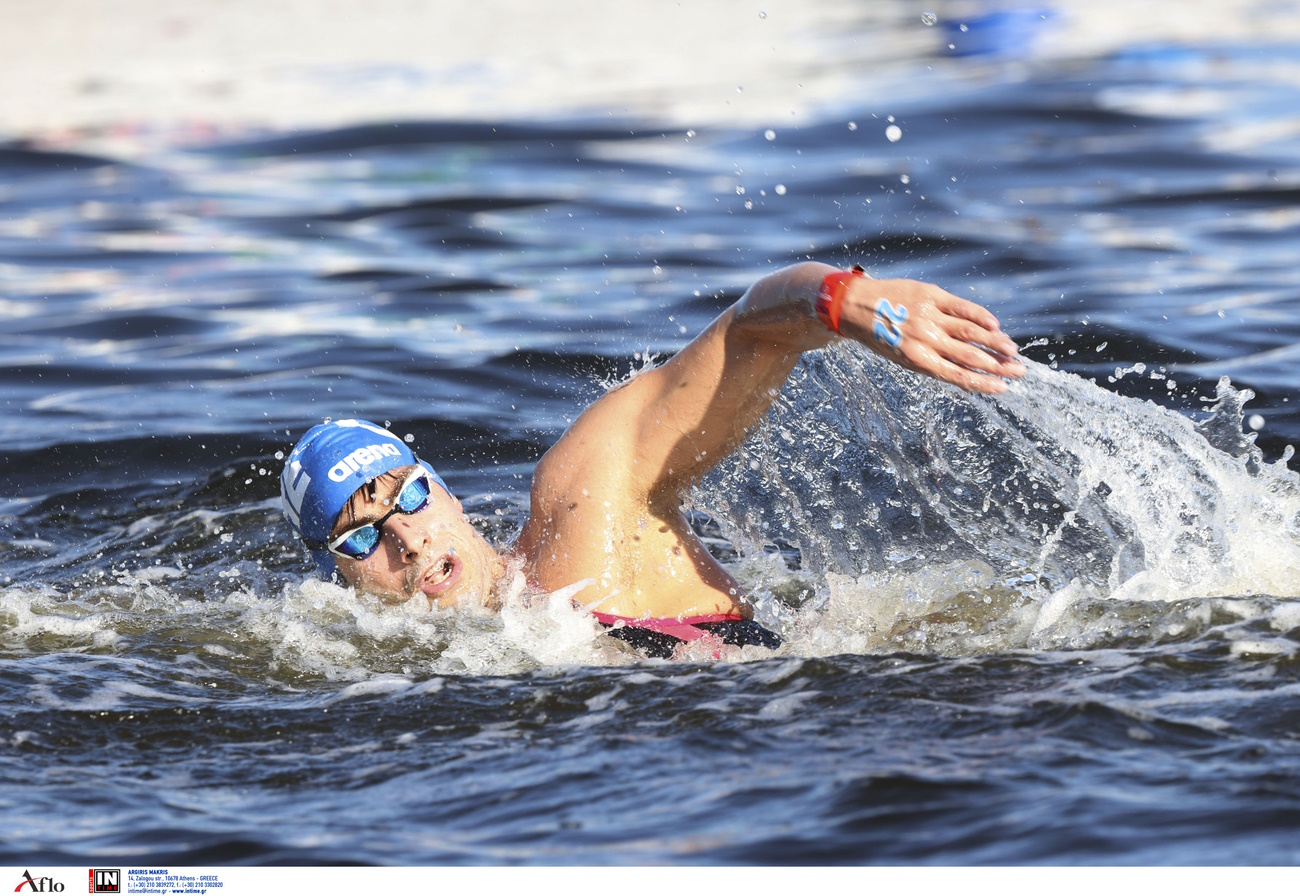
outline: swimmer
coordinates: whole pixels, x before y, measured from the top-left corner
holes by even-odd
[[[323,574],[394,604],[419,598],[443,607],[471,602],[498,609],[511,566],[521,569],[530,585],[548,592],[585,582],[575,596],[613,634],[653,656],[668,656],[678,643],[711,636],[727,643],[778,646],[779,638],[755,623],[743,589],[694,534],[680,506],[685,490],[736,448],[765,413],[802,353],[824,347],[837,338],[851,339],[903,366],[973,392],[996,394],[1025,372],[1014,344],[987,309],[928,284],[907,280],[873,280],[859,268],[843,271],[809,261],[766,275],[669,361],[616,387],[593,402],[536,465],[531,484],[529,517],[513,543],[499,551],[479,534],[434,469],[392,433],[366,421],[338,420],[309,429],[290,454],[280,480],[284,513]]]

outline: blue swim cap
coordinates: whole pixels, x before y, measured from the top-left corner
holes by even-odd
[[[450,493],[446,485],[431,466],[421,460],[393,433],[368,421],[350,419],[329,422],[312,427],[298,442],[288,457],[281,475],[282,510],[295,532],[308,546],[319,570],[328,580],[337,572],[334,555],[322,547],[328,540],[339,514],[355,492],[369,481],[391,470],[417,463],[425,467],[439,486]]]

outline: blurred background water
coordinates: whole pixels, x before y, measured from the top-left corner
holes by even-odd
[[[181,13],[162,3],[4,5],[0,164],[0,850],[6,863],[1295,863],[1300,856],[1300,609],[1296,579],[1300,492],[1288,445],[1300,440],[1296,248],[1300,225],[1300,15],[1284,4],[935,5],[818,3],[636,5],[620,20],[592,5],[327,6],[312,17],[290,4]],[[990,306],[1032,361],[1030,375],[997,400],[963,396],[842,345],[807,358],[754,438],[690,495],[694,521],[787,644],[647,662],[560,600],[510,607],[499,616],[387,607],[316,580],[278,513],[277,474],[297,435],[325,417],[365,416],[415,438],[490,537],[504,543],[525,519],[530,468],[586,403],[635,369],[675,351],[764,272],[807,258],[932,281]]]

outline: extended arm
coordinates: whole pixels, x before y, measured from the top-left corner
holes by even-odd
[[[679,509],[683,490],[737,447],[769,407],[801,354],[838,338],[819,317],[818,308],[838,325],[840,332],[911,368],[969,388],[992,393],[1006,388],[997,376],[1020,376],[1024,368],[1014,360],[1015,347],[987,311],[934,287],[910,281],[874,281],[855,275],[838,276],[832,309],[821,299],[825,278],[836,269],[807,262],[764,277],[666,364],[641,374],[595,401],[539,462],[533,476],[532,516],[516,542],[537,585],[556,588],[589,576],[598,583],[580,598],[609,612],[655,615],[730,611],[739,607],[738,585],[697,540]],[[887,301],[889,315],[885,341],[877,340],[874,329]]]
[[[757,281],[746,294],[669,362],[602,398],[584,415],[603,428],[615,421],[634,426],[637,477],[647,494],[675,498],[680,490],[735,449],[769,406],[802,352],[824,346],[837,337],[818,316],[816,307],[826,276],[837,270],[814,262],[785,268]],[[840,333],[908,368],[950,382],[969,391],[996,393],[1007,387],[999,377],[1018,377],[1024,373],[1013,342],[1000,331],[996,318],[984,308],[928,284],[907,280],[876,281],[864,276],[846,276],[835,316]]]
[[[806,262],[763,277],[671,360],[607,393],[584,412],[540,463],[534,478],[534,502],[550,505],[561,503],[573,488],[622,496],[612,504],[650,506],[658,516],[675,516],[682,491],[740,445],[748,431],[764,414],[802,353],[828,344],[837,337],[817,313],[825,279],[837,269]],[[1021,377],[1025,368],[1015,359],[1016,348],[989,311],[931,285],[909,280],[876,281],[864,276],[844,274],[832,315],[840,332],[904,366],[973,391],[996,393],[1007,388],[999,377]]]

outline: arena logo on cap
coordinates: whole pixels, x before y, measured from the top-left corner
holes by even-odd
[[[333,482],[344,482],[352,473],[359,472],[362,467],[367,466],[385,456],[400,457],[401,453],[396,446],[391,444],[375,444],[355,450],[331,468],[328,475]]]

